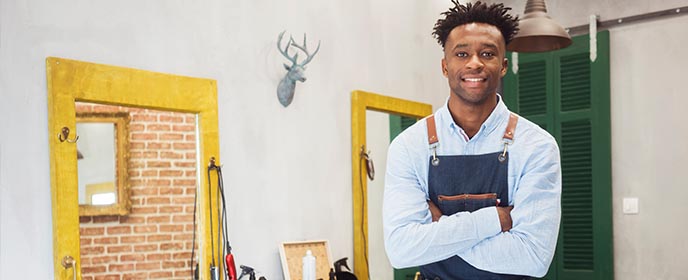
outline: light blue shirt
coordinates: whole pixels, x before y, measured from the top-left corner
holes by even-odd
[[[510,231],[502,233],[496,207],[488,207],[472,212],[460,212],[450,216],[444,216],[437,222],[432,222],[428,206],[428,171],[431,152],[427,138],[427,126],[425,120],[421,120],[407,129],[394,139],[389,147],[383,204],[383,226],[386,251],[392,265],[397,268],[419,266],[443,260],[457,255],[476,268],[492,272],[540,277],[546,274],[553,257],[557,241],[561,212],[561,172],[559,150],[554,138],[534,123],[519,116],[513,144],[509,145],[508,182],[509,204],[514,206],[511,214],[513,226]],[[437,155],[471,155],[492,153],[504,150],[503,137],[510,113],[500,97],[497,106],[475,135],[470,140],[463,129],[454,123],[446,104],[435,113],[438,141]]]

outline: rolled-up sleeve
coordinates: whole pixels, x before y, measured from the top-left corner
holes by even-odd
[[[456,255],[459,252],[467,250],[484,240],[501,232],[501,228],[498,215],[495,207],[487,207],[471,213],[463,212],[443,217],[439,222],[432,222],[427,201],[427,194],[418,178],[418,172],[423,169],[415,166],[422,157],[410,156],[403,137],[397,137],[389,147],[383,204],[383,227],[386,252],[392,265],[396,268],[402,268],[423,265],[443,260]]]

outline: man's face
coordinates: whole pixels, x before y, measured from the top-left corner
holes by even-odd
[[[442,60],[442,68],[444,76],[447,77],[452,94],[459,98],[464,102],[475,105],[482,104],[489,97],[494,95],[502,77],[507,73],[507,61],[505,57],[505,43],[502,35],[496,27],[485,23],[468,23],[454,28],[450,33],[445,43],[444,56]]]

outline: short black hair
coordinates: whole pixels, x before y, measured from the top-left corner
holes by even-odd
[[[446,17],[437,21],[434,27],[433,35],[437,40],[440,45],[444,48],[447,39],[450,33],[455,27],[469,23],[484,23],[492,25],[499,29],[504,39],[506,45],[509,43],[518,31],[518,16],[512,17],[508,12],[512,8],[504,6],[502,3],[497,4],[493,4],[489,6],[485,3],[478,1],[474,4],[468,3],[465,6],[460,4],[457,0],[451,0],[455,6],[442,14]]]

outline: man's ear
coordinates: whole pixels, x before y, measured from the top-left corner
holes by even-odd
[[[448,77],[448,72],[445,58],[442,58],[441,62],[442,72],[445,77]]]
[[[506,74],[508,70],[509,62],[508,64],[508,59],[505,57],[503,60],[501,72],[501,77],[504,77]]]

